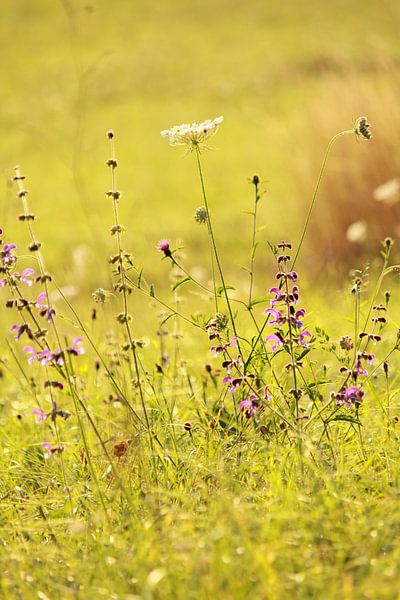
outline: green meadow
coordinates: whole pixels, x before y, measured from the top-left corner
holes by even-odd
[[[400,598],[399,340],[400,131],[400,5],[393,0],[318,1],[154,0],[3,0],[0,24],[1,69],[0,220],[0,597],[6,600],[88,600],[241,599],[390,600]],[[189,128],[160,133],[184,122]]]

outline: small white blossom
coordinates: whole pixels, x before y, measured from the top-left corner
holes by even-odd
[[[192,151],[199,147],[204,146],[206,141],[216,133],[223,120],[222,115],[212,120],[209,119],[200,123],[182,124],[160,132],[162,136],[169,140],[170,145],[186,145]]]

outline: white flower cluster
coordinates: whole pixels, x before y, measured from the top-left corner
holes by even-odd
[[[172,127],[171,129],[161,131],[162,136],[168,139],[170,145],[186,145],[191,151],[205,144],[205,142],[215,134],[223,120],[222,115],[212,120],[209,119],[200,123],[184,124]]]

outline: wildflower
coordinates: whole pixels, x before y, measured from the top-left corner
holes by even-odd
[[[309,346],[309,342],[305,341],[305,339],[309,337],[309,338],[313,337],[311,333],[307,331],[304,331],[300,333],[298,340],[299,345],[303,346],[306,348],[310,347]]]
[[[359,117],[356,122],[356,123],[354,127],[354,133],[359,136],[364,138],[365,139],[369,140],[372,138],[372,134],[370,131],[370,125],[368,122],[366,117]]]
[[[55,314],[55,310],[46,303],[47,299],[47,293],[42,291],[37,298],[35,305],[39,310],[39,315],[46,318],[46,322],[52,322],[54,314]]]
[[[340,391],[336,396],[337,401],[339,405],[344,405],[348,408],[354,405],[357,406],[361,403],[364,393],[358,386],[352,386],[344,388],[342,387]]]
[[[45,412],[39,408],[36,408],[32,410],[32,414],[37,416],[34,423],[39,424],[47,419],[48,416],[46,412]]]
[[[157,245],[157,249],[161,252],[167,257],[171,257],[172,255],[172,253],[170,249],[170,245],[169,241],[164,239],[165,240],[160,240],[158,244]]]
[[[216,345],[211,346],[211,351],[214,352],[214,357],[218,357],[219,354],[229,348],[238,348],[237,339],[236,337],[233,337],[229,342],[225,344],[221,343],[218,346]]]
[[[208,212],[206,208],[207,207],[201,206],[196,209],[194,216],[195,221],[200,224],[204,224],[207,223],[208,219]]]
[[[33,286],[33,281],[32,277],[34,276],[34,270],[31,268],[25,268],[20,275],[20,281],[24,283],[29,287]]]
[[[73,340],[71,347],[68,351],[69,353],[75,355],[75,356],[84,354],[85,352],[84,348],[82,347],[81,346],[83,340],[82,337],[78,337]]]
[[[62,353],[59,349],[53,352],[46,348],[38,352],[31,346],[27,346],[23,348],[24,352],[31,355],[28,359],[28,363],[31,364],[38,360],[43,367],[49,364],[54,363],[60,366],[64,364]]]
[[[283,316],[282,312],[277,310],[273,308],[269,308],[264,310],[264,313],[271,315],[272,315],[273,319],[269,319],[269,325],[272,326],[277,325],[280,329],[282,326],[286,321],[286,317]]]
[[[257,398],[255,394],[250,394],[250,396],[245,400],[241,401],[239,405],[239,409],[244,412],[246,418],[249,419],[255,415],[259,409],[259,403]]]
[[[97,288],[92,294],[93,300],[97,303],[101,303],[103,304],[109,300],[112,295],[112,292],[105,290],[102,288]]]
[[[5,244],[2,249],[0,253],[2,262],[4,266],[7,266],[15,262],[17,258],[13,253],[13,250],[17,249],[16,248],[16,244]]]
[[[33,335],[28,325],[28,324],[25,323],[21,325],[14,324],[10,329],[10,331],[15,332],[16,332],[15,339],[17,342],[25,332],[31,340],[33,337]]]
[[[346,336],[348,335],[344,336],[339,340],[339,344],[342,349],[348,351],[354,348],[354,343],[352,339],[348,336]]]
[[[54,445],[55,446],[52,445],[48,442],[43,442],[42,444],[42,448],[44,453],[44,457],[45,459],[49,459],[53,454],[58,453],[62,453],[64,450],[64,446],[60,444]]]
[[[279,348],[284,346],[284,342],[283,337],[277,334],[271,334],[265,337],[267,342],[273,342],[271,346],[272,350],[272,351],[276,351]]]
[[[222,115],[212,120],[207,120],[200,123],[184,124],[174,126],[170,129],[161,131],[161,135],[167,139],[171,145],[180,145],[187,146],[190,151],[192,151],[204,146],[206,141],[212,137],[217,131],[223,120]]]

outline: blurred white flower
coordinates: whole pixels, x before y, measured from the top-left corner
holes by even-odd
[[[400,180],[398,177],[391,179],[376,188],[373,192],[373,197],[376,201],[385,203],[389,204],[393,204],[397,203],[400,199]]]
[[[348,228],[346,232],[346,237],[349,242],[356,243],[360,243],[366,240],[367,234],[367,225],[366,221],[356,221],[351,224]]]
[[[171,129],[161,131],[161,136],[165,137],[169,141],[170,145],[183,145],[188,147],[192,151],[206,144],[204,143],[215,134],[223,120],[222,115],[212,120],[207,120],[200,123],[184,124],[172,127]]]

